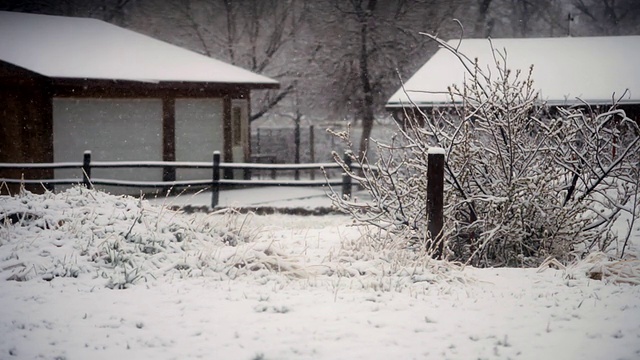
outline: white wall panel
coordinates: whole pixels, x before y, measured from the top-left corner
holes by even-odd
[[[212,153],[217,150],[223,153],[223,104],[222,99],[177,99],[175,104],[176,118],[176,161],[212,161]],[[178,169],[176,176],[178,180],[207,179],[212,176],[210,170],[184,169]]]
[[[92,161],[115,161],[162,160],[162,101],[158,99],[86,99],[58,98],[53,100],[54,132],[54,162],[81,161],[84,150],[92,150]],[[149,180],[160,181],[162,177],[162,169],[92,169],[92,177],[133,180]],[[82,174],[76,170],[55,170],[56,178],[78,177]],[[137,189],[129,193],[139,193]]]

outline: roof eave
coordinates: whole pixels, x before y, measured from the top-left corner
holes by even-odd
[[[444,106],[457,105],[461,102],[453,102],[455,103],[447,102],[429,102],[409,103],[405,103],[396,102],[392,103],[388,103],[384,106],[386,110],[391,111],[408,108],[413,108],[417,107],[417,108],[440,107]]]
[[[173,81],[146,79],[118,79],[96,78],[88,78],[50,77],[55,85],[63,86],[70,85],[78,85],[94,87],[102,87],[106,86],[113,87],[142,86],[164,88],[181,88],[194,87],[221,88],[238,87],[252,89],[278,89],[281,85],[277,82],[225,82],[203,81],[195,81],[177,80]]]
[[[280,89],[280,84],[281,83],[278,82],[274,83],[237,83],[232,85],[241,86],[245,86],[251,89],[257,90],[276,89]]]
[[[571,100],[565,99],[560,100],[545,100],[543,103],[548,106],[556,107],[563,106],[583,106],[587,105],[592,106],[611,106],[614,102],[612,99],[594,99],[590,100],[578,99]],[[461,102],[426,102],[408,103],[395,102],[385,104],[385,110],[390,111],[394,111],[409,108],[421,108],[444,107],[461,104]],[[621,99],[614,101],[619,105],[640,105],[640,99]]]
[[[174,81],[153,82],[149,80],[143,81],[103,79],[53,78],[51,82],[53,86],[54,96],[69,97],[82,96],[99,97],[118,96],[133,97],[138,96],[149,97],[166,96],[193,97],[219,97],[229,93],[245,93],[251,90],[274,89],[279,88],[280,84],[276,82],[272,83],[230,83],[208,82]]]

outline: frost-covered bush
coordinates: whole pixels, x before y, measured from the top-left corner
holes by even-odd
[[[426,233],[426,188],[427,150],[434,145],[446,149],[445,180],[445,227],[442,238],[445,242],[447,258],[479,266],[538,265],[548,256],[564,260],[595,250],[607,250],[616,237],[611,226],[622,211],[636,211],[638,192],[638,157],[640,146],[638,125],[614,105],[598,114],[588,106],[552,109],[543,104],[533,86],[533,67],[526,73],[508,69],[506,54],[494,49],[497,72],[484,72],[477,64],[435,37],[441,46],[446,47],[468,65],[468,80],[462,88],[450,87],[451,106],[428,114],[418,109],[406,109],[404,122],[399,127],[397,136],[389,143],[374,142],[380,156],[374,165],[353,155],[352,162],[366,169],[351,171],[337,153],[333,157],[372,196],[372,201],[362,203],[333,194],[334,204],[341,210],[352,215],[358,224],[371,225],[429,253],[433,246],[423,246],[436,237]],[[337,134],[349,142],[349,133]]]

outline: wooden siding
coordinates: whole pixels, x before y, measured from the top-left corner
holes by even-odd
[[[35,75],[29,75],[26,71],[8,64],[0,62],[0,162],[32,163],[37,162],[53,162],[52,106],[49,83],[46,79]],[[53,177],[53,170],[47,169],[43,170],[0,170],[0,177],[33,179]],[[44,192],[44,188],[39,185],[28,185],[24,187],[30,191]],[[9,191],[14,194],[19,190],[19,186],[9,186]],[[0,189],[0,194],[7,194],[7,188]]]

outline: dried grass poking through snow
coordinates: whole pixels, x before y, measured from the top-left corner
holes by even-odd
[[[471,277],[463,272],[464,265],[456,263],[434,260],[424,252],[408,246],[408,242],[395,238],[388,234],[384,235],[379,230],[360,226],[361,236],[351,239],[342,239],[341,246],[334,254],[330,254],[324,274],[332,276],[336,276],[350,279],[350,283],[358,287],[380,291],[395,291],[400,292],[406,289],[427,288],[432,285],[445,286],[449,284],[466,284],[474,281]],[[375,234],[369,233],[372,230]]]
[[[76,187],[58,194],[50,193],[39,195],[26,193],[13,197],[2,197],[0,204],[0,279],[22,281],[40,278],[49,281],[57,277],[92,276],[99,284],[121,289],[137,283],[163,278],[207,277],[217,280],[231,280],[241,277],[260,284],[286,282],[297,279],[307,279],[302,284],[329,284],[336,289],[345,287],[379,291],[412,292],[467,283],[470,279],[457,264],[434,260],[403,242],[389,238],[382,241],[373,241],[371,234],[349,231],[349,235],[328,239],[327,248],[306,257],[301,255],[295,244],[282,244],[268,228],[260,227],[253,214],[242,214],[229,210],[208,214],[186,214],[151,205],[134,197],[116,196]]]
[[[75,277],[87,275],[106,280],[106,285],[113,288],[124,288],[141,281],[150,281],[159,277],[184,277],[207,276],[222,280],[250,274],[259,281],[270,277],[276,271],[288,277],[301,277],[304,273],[294,258],[288,257],[268,242],[256,242],[260,229],[253,228],[246,220],[251,215],[232,213],[192,216],[154,206],[133,197],[109,195],[101,192],[76,187],[61,193],[32,194],[27,192],[13,197],[2,196],[0,204],[0,279],[24,281],[39,277],[48,281],[58,277]]]
[[[608,283],[621,284],[640,285],[640,259],[615,260],[605,253],[601,252],[593,252],[583,259],[565,267],[555,259],[547,259],[540,267],[541,270],[551,267],[564,270],[567,275],[573,277],[580,277],[585,276],[592,279],[604,281]]]

